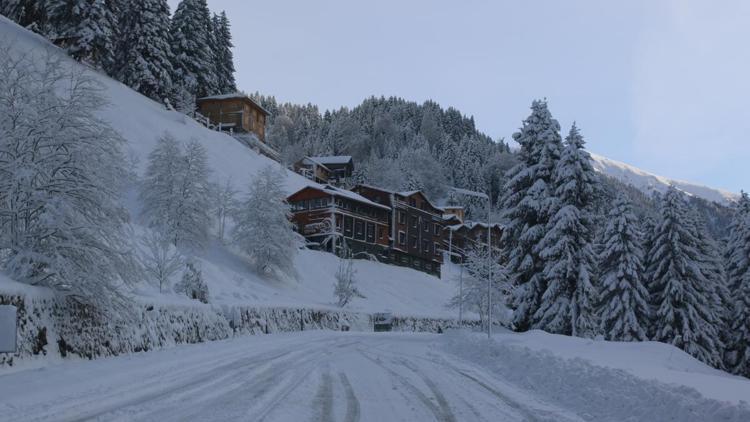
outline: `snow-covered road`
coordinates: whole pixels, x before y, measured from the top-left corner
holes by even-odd
[[[196,345],[189,345],[149,353],[90,361],[72,362],[0,375],[0,420],[15,421],[53,420],[58,421],[90,420],[157,421],[215,420],[274,421],[418,421],[580,420],[576,416],[543,402],[465,362],[437,350],[434,335],[308,332],[300,334],[248,337]]]

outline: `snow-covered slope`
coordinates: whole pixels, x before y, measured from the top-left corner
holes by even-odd
[[[649,193],[654,191],[661,192],[665,192],[672,184],[678,189],[688,194],[725,205],[734,201],[737,199],[737,195],[733,193],[719,189],[712,188],[694,183],[671,179],[653,174],[621,162],[616,161],[596,154],[590,153],[595,170],[604,174],[612,177],[624,183],[631,185],[644,192]]]
[[[195,138],[206,148],[213,179],[221,181],[231,178],[236,187],[244,191],[257,172],[266,166],[279,164],[249,149],[228,135],[208,129],[182,114],[172,111],[103,74],[89,69],[90,74],[103,86],[103,95],[110,104],[99,113],[126,141],[126,151],[139,159],[137,172],[143,174],[149,152],[153,149],[159,137],[168,132],[179,140],[187,141]],[[274,281],[265,279],[254,273],[247,263],[227,249],[217,244],[208,249],[200,258],[213,303],[311,306],[324,307],[333,306],[333,283],[338,261],[333,255],[306,250],[300,251],[296,261],[298,280]],[[373,262],[359,261],[355,263],[360,288],[367,298],[354,301],[353,309],[371,312],[388,309],[399,314],[433,316],[449,316],[444,306],[454,291],[453,284],[417,271]],[[84,66],[68,58],[66,54],[43,38],[0,16],[0,46],[10,45],[12,54],[30,54],[42,57],[48,52],[62,58],[63,62],[75,67]],[[188,303],[187,298],[171,294],[159,294],[152,284],[140,283],[136,292],[143,300]],[[286,188],[291,193],[305,186],[317,184],[293,172],[287,171]],[[134,232],[142,234],[146,228],[136,226]],[[138,210],[137,204],[127,204],[131,210]]]

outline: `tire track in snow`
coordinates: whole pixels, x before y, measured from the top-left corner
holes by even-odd
[[[455,422],[455,417],[451,414],[453,413],[445,414],[442,408],[440,408],[432,401],[417,387],[405,377],[382,363],[379,359],[372,358],[372,357],[362,350],[359,352],[367,359],[384,370],[394,378],[416,397],[433,415],[438,422]]]
[[[346,397],[347,401],[347,409],[345,417],[345,422],[358,422],[360,418],[360,406],[359,401],[356,396],[351,385],[350,381],[344,373],[339,372],[339,376],[342,384],[345,390]]]
[[[321,376],[320,384],[314,401],[316,406],[319,407],[319,413],[316,420],[324,422],[333,420],[333,380],[330,372],[330,368],[327,364],[325,369]]]

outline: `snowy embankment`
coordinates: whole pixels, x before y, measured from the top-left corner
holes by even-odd
[[[654,342],[630,343],[599,341],[549,334],[538,330],[525,333],[504,333],[495,335],[490,343],[483,335],[452,331],[441,340],[442,349],[484,367],[494,375],[564,408],[573,409],[586,420],[605,421],[609,420],[742,421],[750,420],[750,380],[711,368],[672,346]]]
[[[171,291],[160,292],[153,280],[136,280],[131,295],[134,299],[138,329],[127,335],[119,336],[132,327],[116,327],[111,334],[95,332],[89,336],[87,345],[77,345],[74,354],[95,356],[113,354],[176,343],[228,337],[228,319],[223,317],[225,308],[305,312],[322,311],[329,315],[348,315],[387,311],[403,316],[406,326],[435,330],[435,323],[414,323],[423,319],[434,321],[455,318],[456,314],[445,309],[445,305],[454,293],[454,284],[414,270],[363,261],[356,261],[358,287],[367,298],[356,300],[346,312],[334,307],[333,288],[338,259],[330,254],[301,250],[296,258],[297,275],[286,280],[272,280],[257,274],[243,257],[217,241],[193,258],[200,262],[210,295],[210,305],[203,305]],[[65,66],[85,71],[101,85],[101,94],[108,104],[97,113],[125,140],[124,148],[136,173],[142,177],[148,155],[166,132],[182,142],[197,141],[206,149],[213,182],[230,180],[243,194],[258,172],[267,166],[279,166],[276,162],[250,149],[226,134],[210,130],[189,118],[137,93],[128,87],[72,60],[43,38],[0,16],[0,38],[9,49],[8,53],[42,60],[47,54],[59,58]],[[73,326],[76,315],[62,315],[63,300],[42,289],[25,289],[19,297],[19,286],[11,280],[0,278],[0,293],[6,302],[23,298],[30,314],[37,315],[35,328],[47,327],[48,350],[59,342],[58,334]],[[129,194],[123,201],[132,216],[133,246],[140,249],[139,238],[145,238],[149,230],[141,225],[138,216],[140,205],[136,194]],[[288,194],[314,182],[288,170],[285,183]],[[22,347],[33,349],[31,334],[21,339]],[[299,325],[292,318],[278,325],[292,327]],[[186,332],[188,326],[198,327],[195,334]],[[163,334],[158,330],[174,330],[175,334]],[[78,344],[68,337],[66,344]],[[149,323],[162,324],[152,328]],[[158,311],[144,311],[150,307]]]

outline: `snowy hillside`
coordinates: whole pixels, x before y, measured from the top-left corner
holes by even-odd
[[[596,154],[590,153],[595,171],[599,172],[612,177],[622,182],[633,186],[644,192],[649,193],[654,191],[662,193],[666,191],[670,185],[674,185],[675,187],[688,194],[722,204],[727,204],[736,200],[738,195],[730,192],[701,185],[688,182],[671,179],[661,176],[655,175],[624,163],[607,158]]]
[[[266,166],[279,164],[249,149],[228,135],[208,129],[182,114],[172,111],[103,74],[89,70],[102,85],[103,94],[109,105],[99,113],[126,141],[125,150],[137,159],[139,174],[143,175],[148,155],[165,131],[182,141],[197,140],[206,148],[213,181],[230,180],[243,193],[256,173]],[[306,250],[300,251],[296,261],[298,280],[272,281],[261,278],[241,259],[219,244],[210,247],[202,256],[197,257],[201,262],[214,303],[285,305],[300,305],[320,307],[333,307],[333,283],[338,261],[333,255]],[[355,265],[361,290],[367,298],[355,301],[351,309],[372,312],[386,310],[411,315],[449,316],[445,304],[454,292],[453,284],[417,271],[372,262],[358,261]],[[43,38],[0,16],[0,39],[7,41],[13,54],[33,54],[41,57],[48,52],[58,56],[71,66],[82,66]],[[146,301],[192,303],[184,296],[173,294],[160,294],[155,286],[141,282],[135,290]],[[291,193],[313,182],[293,172],[287,171],[286,190]],[[135,232],[143,235],[145,228],[136,226]],[[138,204],[128,204],[130,211],[139,209]]]

